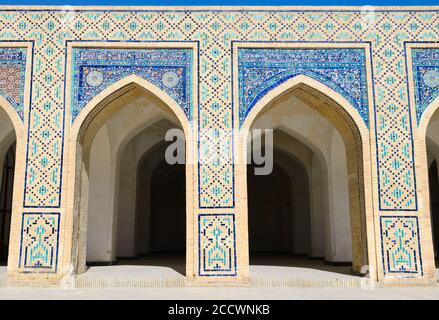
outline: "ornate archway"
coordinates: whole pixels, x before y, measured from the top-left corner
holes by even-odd
[[[253,122],[262,114],[268,110],[278,101],[288,96],[295,96],[316,111],[331,123],[340,135],[346,148],[346,156],[348,173],[350,218],[351,222],[353,270],[359,273],[365,265],[369,265],[370,277],[374,279],[376,275],[375,239],[374,220],[374,216],[371,201],[372,184],[369,178],[371,169],[369,131],[358,111],[340,94],[320,82],[303,75],[298,75],[286,81],[274,88],[261,98],[248,113],[242,124],[239,137],[239,176],[244,175],[238,182],[239,189],[244,194],[246,189],[246,179],[242,164],[246,162],[247,148],[247,138]],[[240,204],[240,213],[243,217],[241,221],[243,227],[243,231],[246,236],[248,231],[244,231],[247,225],[247,210],[246,199],[243,198]],[[241,250],[249,251],[245,247]],[[248,240],[243,243],[244,247]]]
[[[87,201],[89,181],[89,159],[92,143],[97,133],[107,120],[113,117],[140,96],[145,95],[151,100],[158,112],[162,112],[168,115],[183,129],[186,141],[186,167],[185,171],[186,177],[186,220],[187,238],[191,239],[193,232],[192,220],[193,184],[193,169],[191,165],[193,161],[192,129],[186,116],[177,103],[165,93],[148,81],[135,75],[131,75],[110,86],[97,96],[91,100],[77,116],[71,128],[70,135],[71,145],[76,145],[76,150],[69,150],[70,164],[74,169],[71,175],[70,186],[69,190],[74,190],[74,194],[70,195],[69,200],[72,210],[71,220],[73,231],[73,237],[71,243],[70,259],[73,263],[75,271],[79,273],[85,271],[86,251],[87,216]],[[126,137],[121,138],[120,145],[130,137],[134,136],[156,121],[152,111],[146,111],[136,117],[127,129]],[[186,258],[187,275],[193,275],[193,262],[191,258]],[[192,258],[193,253],[189,247],[186,254]]]

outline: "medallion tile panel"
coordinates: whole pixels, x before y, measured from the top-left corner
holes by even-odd
[[[73,48],[73,77],[72,81],[73,87],[71,116],[73,121],[85,105],[94,97],[110,85],[130,75],[137,75],[149,81],[165,92],[176,101],[190,120],[192,115],[192,96],[191,92],[192,84],[192,49],[107,49]]]
[[[413,76],[415,91],[415,97],[416,119],[418,124],[425,110],[433,100],[439,96],[439,49],[428,48],[422,49],[412,49],[412,60]]]

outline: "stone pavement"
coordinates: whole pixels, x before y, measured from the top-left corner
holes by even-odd
[[[169,299],[181,300],[204,299],[219,300],[223,299],[230,300],[255,299],[261,300],[280,299],[293,299],[297,300],[322,299],[329,299],[333,300],[346,299],[404,299],[408,300],[425,299],[439,299],[439,288],[424,287],[420,288],[381,288],[371,289],[349,288],[277,288],[273,287],[267,288],[232,287],[224,288],[217,287],[213,288],[199,287],[190,287],[185,288],[114,288],[70,289],[26,288],[0,288],[0,299],[39,299],[43,300],[58,299],[151,299],[165,300]]]
[[[119,265],[114,266],[98,266],[90,267],[85,273],[73,278],[69,281],[69,286],[77,288],[100,288],[123,287],[139,288],[140,287],[185,287],[185,277],[180,273],[169,267],[159,266]],[[368,279],[343,273],[317,269],[307,267],[273,266],[255,265],[250,267],[251,280],[248,286],[255,287],[364,287],[368,285]]]
[[[339,267],[327,266],[299,259],[295,261],[296,266],[284,265],[279,260],[277,266],[259,264],[251,266],[252,281],[248,286],[228,287],[185,287],[184,278],[177,267],[134,265],[120,265],[101,267],[92,267],[85,273],[72,281],[71,288],[14,288],[6,287],[5,277],[6,273],[6,267],[0,267],[0,300],[7,299],[137,299],[190,299],[232,300],[251,299],[297,299],[301,300],[320,299],[439,299],[439,287],[368,288],[367,283],[368,279],[349,275],[349,267]]]

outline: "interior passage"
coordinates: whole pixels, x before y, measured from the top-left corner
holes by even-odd
[[[248,165],[249,238],[250,253],[283,253],[301,255],[307,254],[309,250],[309,228],[310,218],[309,197],[307,175],[302,166],[292,159],[278,151],[274,151],[274,164],[272,172],[268,175],[255,175],[255,164]]]

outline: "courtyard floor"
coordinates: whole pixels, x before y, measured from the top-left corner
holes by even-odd
[[[252,299],[264,300],[273,299],[293,299],[298,300],[323,299],[439,299],[439,287],[369,288],[368,279],[350,274],[350,266],[328,266],[321,260],[312,260],[302,257],[296,257],[277,255],[266,256],[262,255],[253,257],[250,268],[251,280],[249,284],[244,286],[208,287],[186,286],[184,274],[184,256],[175,256],[157,255],[155,256],[129,260],[119,260],[117,265],[109,266],[91,266],[86,273],[71,279],[66,288],[18,288],[6,287],[6,266],[0,266],[0,299],[134,299],[156,299],[187,300],[196,299],[229,300]]]
[[[209,299],[216,300],[238,300],[247,299],[268,300],[272,299],[303,300],[330,299],[330,300],[351,299],[376,299],[380,300],[389,299],[402,299],[406,300],[427,299],[439,299],[439,288],[381,288],[371,289],[349,288],[281,288],[271,287],[251,288],[245,287],[223,288],[216,287],[214,288],[187,287],[185,288],[100,288],[78,289],[14,288],[0,288],[0,299],[4,300],[17,299],[36,299],[40,300],[63,299],[71,300],[74,299],[142,299],[165,300],[190,300],[194,299],[199,300]]]

